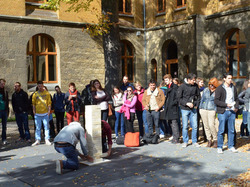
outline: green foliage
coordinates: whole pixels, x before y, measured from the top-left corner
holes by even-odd
[[[97,8],[94,7],[90,10],[90,5],[93,0],[49,0],[49,1],[42,5],[41,8],[54,10],[58,10],[60,7],[60,3],[65,3],[70,6],[68,8],[66,11],[69,12],[73,11],[74,12],[78,12],[82,10],[86,11],[90,11],[93,12],[96,16],[98,20],[98,23],[90,23],[86,25],[86,30],[91,36],[96,36],[106,34],[108,33],[112,24],[110,21],[109,16],[110,15],[112,15],[112,13],[108,13],[107,15],[102,14],[100,15]],[[83,28],[83,32],[85,29],[85,28]]]
[[[71,11],[78,12],[83,9],[84,10],[86,11],[89,10],[90,5],[93,0],[49,0],[49,1],[45,3],[40,7],[42,8],[54,10],[58,10],[60,8],[60,4],[63,3],[65,3],[70,6],[68,8],[67,11],[69,12]]]

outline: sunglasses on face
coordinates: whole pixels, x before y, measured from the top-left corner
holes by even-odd
[[[127,90],[128,92],[132,92],[132,90]]]

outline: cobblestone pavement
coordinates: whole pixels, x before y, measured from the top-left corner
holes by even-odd
[[[114,144],[112,157],[110,158],[111,162],[91,166],[81,165],[79,170],[71,172],[67,171],[62,175],[57,175],[55,171],[55,160],[65,158],[55,151],[53,146],[47,146],[43,144],[32,148],[28,142],[14,142],[18,137],[18,133],[15,121],[8,124],[8,141],[11,143],[4,147],[0,145],[0,186],[6,186],[10,187],[15,186],[101,186],[180,186],[204,186],[209,183],[215,183],[224,179],[246,172],[250,166],[250,162],[249,151],[245,151],[242,147],[249,147],[250,143],[250,139],[237,139],[239,153],[233,153],[227,150],[222,154],[217,154],[217,150],[213,148],[207,148],[205,143],[202,147],[198,148],[191,146],[182,149],[181,144],[173,145],[167,140],[162,140],[158,145],[145,145],[140,147],[130,148]],[[32,121],[30,127],[33,136],[33,122]],[[241,123],[238,119],[236,127]]]

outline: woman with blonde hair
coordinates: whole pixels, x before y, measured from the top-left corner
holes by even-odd
[[[208,87],[204,89],[200,103],[199,109],[201,110],[199,111],[203,122],[205,130],[205,133],[207,137],[208,142],[207,147],[210,147],[217,148],[217,129],[215,125],[216,111],[216,106],[214,102],[215,92],[216,89],[219,85],[217,78],[211,78],[208,84],[209,85]]]

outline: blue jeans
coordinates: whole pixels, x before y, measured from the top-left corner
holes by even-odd
[[[147,115],[148,129],[150,134],[153,134],[153,126],[155,123],[155,131],[157,135],[160,135],[159,121],[160,117],[160,112],[158,111],[159,112],[153,111],[147,111]]]
[[[124,136],[125,134],[125,125],[123,115],[123,113],[118,113],[120,112],[115,111],[115,115],[116,119],[115,124],[115,133],[117,137],[118,135],[118,133],[119,121],[121,125],[121,135]]]
[[[246,136],[244,135],[249,136],[249,132],[247,127],[248,121],[247,123],[248,117],[248,112],[247,111],[243,111],[243,119],[240,129],[240,135],[242,136]],[[244,131],[246,130],[246,135]]]
[[[6,135],[7,121],[7,111],[0,111],[0,117],[2,120],[2,141],[5,141],[6,139]]]
[[[45,140],[48,140],[50,138],[49,133],[49,117],[47,113],[45,116],[39,116],[35,115],[34,118],[35,118],[36,130],[35,135],[35,139],[40,141],[41,139],[41,131],[42,121],[44,126],[45,132]]]
[[[143,120],[143,111],[136,111],[136,115],[138,120],[139,128],[140,136],[143,136],[144,135]]]
[[[28,140],[30,139],[30,135],[28,121],[28,113],[26,112],[22,112],[24,113],[15,113],[16,121],[18,127],[19,135],[20,133],[20,138]]]
[[[63,154],[67,159],[65,162],[65,160],[61,161],[63,162],[63,169],[70,169],[77,170],[79,168],[78,153],[75,148],[74,146],[64,147],[57,147],[55,144],[55,150],[58,152]]]
[[[225,132],[225,127],[227,124],[228,130],[228,148],[232,148],[234,145],[234,139],[235,133],[234,135],[235,129],[235,123],[236,113],[233,111],[227,110],[222,114],[218,114],[219,123],[218,136],[218,148],[222,148],[223,146],[223,135]]]
[[[147,119],[147,110],[144,110],[142,116],[145,130],[144,128],[145,131],[145,134],[148,134],[149,133]]]
[[[106,109],[108,110],[101,110],[101,120],[107,121],[108,117],[108,111],[110,110]]]
[[[188,120],[190,120],[190,126],[192,126],[192,144],[197,143],[197,109],[192,108],[194,109],[190,110],[185,110],[181,109],[182,119],[183,128],[182,131],[183,141],[184,143],[188,143],[189,139],[188,132]]]
[[[248,112],[248,119],[247,120],[248,124],[247,129],[248,127],[248,132],[250,132],[250,112]]]

